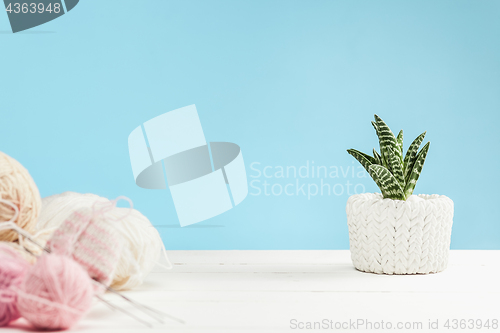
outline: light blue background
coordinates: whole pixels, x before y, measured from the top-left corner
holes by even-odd
[[[376,112],[395,130],[405,129],[406,145],[425,129],[432,146],[415,193],[437,193],[449,196],[456,203],[452,242],[453,249],[500,249],[500,224],[498,213],[500,118],[500,1],[289,1],[162,1],[85,0],[67,15],[24,33],[11,34],[6,14],[0,14],[0,113],[0,149],[22,162],[31,172],[43,196],[69,191],[90,192],[109,197],[125,195],[158,227],[168,249],[348,249],[348,237],[345,214],[347,195],[318,197],[250,196],[233,210],[192,227],[180,228],[169,192],[139,189],[134,183],[128,155],[127,136],[137,126],[161,113],[194,103],[197,107],[207,140],[235,142],[241,146],[249,177],[253,174],[248,165],[256,161],[266,165],[302,165],[311,160],[317,165],[352,166],[353,159],[344,151],[350,147],[369,152],[378,143],[369,121]],[[369,177],[362,180],[369,192],[378,190]]]

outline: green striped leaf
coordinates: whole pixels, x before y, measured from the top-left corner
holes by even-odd
[[[382,165],[382,161],[381,157],[377,151],[376,151],[374,147],[373,150],[373,155],[376,161],[377,162],[373,164],[375,164]]]
[[[380,157],[380,163],[377,163],[389,169],[390,169],[390,163],[386,158],[386,157],[382,152],[382,148],[380,156],[377,152],[378,157],[379,155]],[[375,129],[377,136],[378,138],[379,136],[379,132],[377,124],[373,121],[371,121],[372,125]],[[375,157],[375,154],[374,155]]]
[[[410,174],[413,169],[414,164],[417,158],[417,153],[422,142],[426,134],[426,132],[424,132],[418,136],[412,143],[408,149],[403,163],[404,167],[404,172],[405,182],[407,183],[410,176]]]
[[[378,137],[378,129],[376,123],[373,121],[371,121],[371,123],[375,130]]]
[[[377,163],[376,162],[375,158],[371,156],[354,149],[349,149],[346,151],[360,162],[367,172],[369,172],[369,166],[375,163]]]
[[[387,168],[391,171],[391,167],[389,155],[389,147],[397,151],[397,141],[394,135],[390,129],[384,121],[378,116],[374,115],[376,122],[377,133],[378,135],[382,160]]]
[[[403,130],[401,130],[396,138],[397,144],[399,150],[398,154],[400,159],[400,163],[404,162],[403,161]]]
[[[399,157],[394,150],[390,146],[389,149],[389,160],[391,164],[392,175],[393,175],[401,186],[403,189],[405,186],[405,180],[403,174],[403,170],[401,164],[400,158]]]
[[[410,175],[405,187],[404,192],[405,200],[411,196],[414,190],[416,184],[421,172],[430,146],[430,142],[427,143],[420,151],[417,155],[416,160],[411,171]]]
[[[402,188],[394,177],[387,168],[379,165],[372,164],[369,168],[369,173],[380,189],[384,198],[387,198],[395,200],[405,200]]]

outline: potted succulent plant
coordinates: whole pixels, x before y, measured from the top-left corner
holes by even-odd
[[[447,267],[453,219],[453,201],[446,196],[438,195],[413,195],[413,191],[421,172],[430,146],[430,141],[419,151],[420,146],[425,136],[426,132],[418,136],[409,147],[405,155],[403,155],[403,130],[396,137],[381,118],[375,115],[375,122],[371,121],[379,138],[380,154],[374,149],[373,156],[351,149],[347,151],[360,162],[376,183],[382,193],[368,193],[352,195],[348,200],[346,208],[349,232],[351,256],[354,265],[358,270],[382,274],[423,274],[439,272]]]

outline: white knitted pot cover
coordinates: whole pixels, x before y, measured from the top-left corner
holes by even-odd
[[[454,205],[452,200],[445,196],[435,195],[413,195],[405,201],[384,199],[380,193],[366,193],[351,196],[348,200],[346,208],[349,232],[351,256],[354,265],[358,270],[382,274],[425,274],[439,272],[447,267],[453,219]]]

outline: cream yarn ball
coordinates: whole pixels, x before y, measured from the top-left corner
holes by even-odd
[[[125,241],[125,246],[114,274],[111,286],[117,290],[125,290],[133,288],[142,284],[145,278],[153,268],[158,261],[163,245],[159,233],[145,216],[138,211],[127,208],[115,208],[104,215],[112,219],[121,219],[116,221],[117,229]],[[65,219],[71,215],[74,211],[83,208],[92,208],[95,202],[109,203],[111,200],[92,194],[83,194],[72,192],[66,192],[61,194],[50,196],[42,199],[42,209],[37,226],[38,232],[45,230],[49,230],[53,231],[63,223]],[[50,237],[51,233],[47,233],[46,242]]]
[[[41,209],[41,198],[37,187],[35,183],[27,170],[16,160],[0,151],[0,198],[9,201],[18,206],[19,210],[19,215],[15,223],[20,227],[31,233],[33,232]],[[8,221],[14,216],[14,212],[12,208],[6,205],[0,204],[0,223]],[[4,230],[0,232],[0,241],[4,241],[13,242],[18,240],[18,233],[12,230]]]

